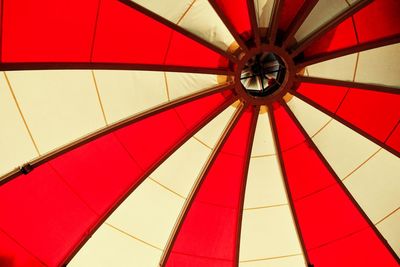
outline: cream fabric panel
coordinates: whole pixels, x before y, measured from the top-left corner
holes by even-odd
[[[394,250],[397,254],[399,257],[400,255],[400,226],[399,228],[400,222],[400,210],[399,208],[396,212],[391,215],[381,222],[376,225],[378,229]]]
[[[256,10],[258,27],[263,28],[267,28],[269,25],[270,20],[274,3],[274,0],[254,0],[254,5]]]
[[[356,75],[355,82],[370,83],[391,86],[400,88],[400,44],[395,44],[387,46],[365,51],[360,53]]]
[[[398,249],[399,234],[394,225],[395,215],[390,215],[400,207],[400,159],[354,131],[335,120],[331,120],[325,127],[321,128],[317,134],[313,137],[313,141],[349,191],[373,223],[378,224],[378,228],[386,239],[388,239],[395,249]],[[302,113],[301,105],[297,105],[296,107],[290,106],[296,117],[309,134],[312,129],[317,129],[321,124],[316,119],[314,124],[311,118],[316,114],[321,112],[314,108],[304,108]],[[303,101],[303,105],[307,105]]]
[[[165,72],[168,87],[169,95],[170,100],[171,100],[187,95],[215,86],[219,84],[217,75],[207,74],[182,73],[173,72]],[[221,80],[226,80],[226,76],[219,76]]]
[[[356,68],[357,54],[353,54],[345,56],[315,64],[306,67],[306,71],[308,72],[308,76],[315,77],[323,78],[340,80],[349,81],[353,81],[355,68]]]
[[[291,110],[300,121],[309,136],[313,136],[319,131],[328,123],[331,121],[331,118],[327,115],[321,112],[315,112],[315,108],[296,97],[293,97],[290,102],[287,103]]]
[[[96,70],[94,73],[100,95],[108,123],[112,123],[120,120],[160,104],[168,102],[165,80],[163,72],[137,71]]]
[[[240,241],[240,262],[249,260],[264,259],[286,256],[296,254],[301,255],[302,251],[296,232],[295,226],[288,206],[281,206],[262,209],[250,210],[243,211],[241,238]]]
[[[215,118],[206,126],[196,134],[202,138],[191,138],[150,175],[155,180],[166,187],[172,190],[181,196],[185,198],[187,197],[197,176],[211,152],[225,127],[228,123],[235,110],[233,107],[229,107]]]
[[[128,233],[157,247],[162,248],[166,245],[170,232],[185,200],[178,197],[149,179],[146,179],[113,213],[106,222],[123,231]]]
[[[182,19],[178,25],[195,34],[205,40],[215,45],[224,50],[228,50],[229,46],[235,41],[231,34],[217,14],[207,0],[195,0],[192,6],[187,13]]]
[[[275,154],[274,141],[272,136],[268,113],[261,113],[258,118],[255,134],[253,142],[252,155],[258,155],[250,158],[246,189],[244,204],[244,208],[247,209],[278,205],[287,205],[287,200],[281,172],[278,160]]]
[[[6,80],[4,73],[0,73],[0,123],[1,127],[0,134],[0,176],[10,171],[19,165],[30,160],[38,155],[35,149],[34,145],[24,124],[23,121]]]
[[[116,229],[104,223],[80,250],[67,266],[76,267],[83,267],[94,266],[98,267],[123,266],[158,266],[158,259],[161,257],[162,251],[152,247],[126,234],[124,234]]]
[[[326,117],[326,115],[320,111],[310,106],[301,100],[294,97],[292,101],[302,102],[303,110],[299,104],[293,110],[294,105],[289,106],[296,117],[307,132],[308,133],[312,133],[319,127],[324,128],[319,130],[317,134],[313,137],[313,141],[324,156],[341,179],[343,179],[357,168],[362,163],[377,151],[378,151],[379,147],[367,139],[335,120],[333,120],[325,126],[320,120],[314,120],[310,118],[322,117]]]
[[[255,135],[253,142],[252,154],[250,155],[253,157],[257,157],[262,156],[271,155],[275,154],[275,148],[272,135],[272,130],[271,130],[269,117],[267,112],[263,113],[260,113],[259,117],[258,117]]]
[[[275,259],[261,260],[257,261],[245,262],[238,263],[240,267],[306,267],[306,264],[304,260],[303,256],[299,255],[295,256],[292,256]]]
[[[307,37],[313,32],[331,20],[344,11],[349,7],[345,0],[320,0],[313,9],[302,25],[298,30],[294,36],[297,41],[300,42]]]
[[[39,149],[40,153],[45,153],[81,137],[100,128],[105,126],[105,124],[92,76],[91,71],[83,70],[53,70],[51,71],[19,71],[7,72],[12,88],[36,143]]]
[[[400,80],[399,76],[400,70],[400,44],[395,44],[393,45],[385,46],[349,55],[326,61],[308,66],[306,69],[310,75],[308,76],[348,81],[352,81],[369,84],[376,84],[400,88]]]
[[[157,0],[131,0],[140,5],[166,19],[176,24],[184,14],[188,8],[192,5],[193,0],[161,0],[163,1]]]
[[[165,1],[147,0],[131,0],[142,6],[189,31],[190,32],[224,50],[227,50],[230,45],[234,42],[234,39],[222,21],[207,0],[169,0]]]
[[[251,158],[249,167],[244,205],[244,209],[248,209],[278,205],[287,205],[287,200],[282,175],[277,157],[274,155],[272,156],[261,157],[255,158]]]
[[[276,155],[251,157],[250,160],[245,194],[241,233],[239,262],[243,262],[244,266],[253,266],[248,264],[261,261],[259,260],[299,255],[302,257],[302,252],[300,243],[298,239],[294,222],[288,202],[283,179],[278,159]],[[267,113],[259,114],[253,145],[253,150],[257,149],[263,154],[271,151],[270,144],[274,145]],[[304,266],[304,260],[299,263],[291,266]],[[278,261],[278,263],[285,267],[285,261]],[[256,146],[261,143],[261,150]]]
[[[215,131],[215,129],[221,129],[221,127],[225,127],[225,126],[230,117],[231,118],[234,113],[236,109],[236,106],[240,103],[239,99],[235,104],[229,107],[223,112],[214,119],[205,127],[195,134],[194,137],[199,141],[209,147],[213,147],[215,143],[216,143],[220,136],[220,132],[219,131]]]
[[[368,215],[371,220],[375,223],[379,221],[395,210],[400,207],[400,159],[394,155],[383,149],[382,149],[346,179],[344,183],[349,190],[363,209]]]

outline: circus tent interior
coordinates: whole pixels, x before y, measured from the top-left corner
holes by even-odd
[[[397,267],[400,259],[400,0],[84,0],[55,1],[49,0],[0,0],[0,266],[85,266],[296,267]]]

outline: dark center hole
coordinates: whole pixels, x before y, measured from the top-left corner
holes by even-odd
[[[272,94],[280,88],[285,78],[286,72],[285,66],[281,58],[275,54],[270,52],[264,52],[266,53],[261,53],[254,56],[248,60],[242,70],[240,79],[242,84],[246,90],[248,94],[253,96],[260,97],[267,96]]]

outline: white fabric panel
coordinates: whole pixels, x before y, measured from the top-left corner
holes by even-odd
[[[394,155],[383,149],[382,149],[345,180],[344,183],[359,204],[374,224],[392,212],[400,206],[400,159]]]
[[[195,34],[205,40],[211,43],[224,50],[228,50],[229,46],[235,41],[231,34],[217,14],[207,0],[196,0],[185,16],[182,19],[178,25]]]
[[[19,112],[16,104],[13,98],[5,78],[4,73],[0,73],[0,123],[1,127],[0,134],[0,176],[10,171],[19,165],[30,160],[38,155],[36,151],[33,143],[30,138],[29,134],[23,122],[23,120]]]
[[[274,155],[265,157],[251,158],[249,167],[248,174],[244,206],[245,209],[267,206],[287,204],[287,200],[282,175],[277,157]]]
[[[352,54],[345,56],[341,57],[319,63],[308,66],[306,69],[308,72],[309,76],[314,77],[318,77],[323,78],[340,80],[349,81],[353,81],[353,78],[356,65],[357,58],[357,54]]]
[[[195,134],[195,137],[209,147],[213,147],[214,145],[220,137],[220,131],[215,131],[215,129],[221,129],[221,127],[225,127],[225,126],[227,122],[232,116],[236,110],[236,106],[235,108],[233,104],[232,106],[228,107],[225,111],[220,114],[214,119],[205,127]],[[234,102],[237,103],[239,102]]]
[[[158,266],[159,258],[161,257],[162,251],[158,250],[131,237],[105,224],[103,224],[80,250],[67,266],[76,267],[83,267],[94,266],[98,267],[123,266]]]
[[[269,117],[267,112],[264,113],[260,113],[258,118],[257,123],[255,134],[253,142],[252,154],[251,155],[252,157],[256,156],[260,156],[271,155],[275,154],[275,148],[273,139],[272,135],[272,131],[270,125]]]
[[[293,97],[291,101],[287,103],[289,107],[301,123],[309,136],[313,136],[332,119],[324,113],[320,112],[315,112],[315,108],[303,101],[296,97]]]
[[[293,256],[275,259],[262,260],[258,261],[247,262],[239,263],[239,267],[305,267],[307,266],[304,260],[303,256],[299,255],[297,256]]]
[[[153,0],[131,0],[133,1],[166,19],[178,25],[192,33],[226,51],[230,45],[234,42],[234,39],[222,21],[207,0],[165,0],[161,1]]]
[[[303,253],[297,235],[290,209],[288,206],[280,206],[261,209],[250,210],[246,210],[243,212],[241,236],[240,241],[240,255],[239,261],[245,261],[249,260],[270,258]]]
[[[400,87],[400,44],[396,44],[387,46],[365,51],[360,53],[359,58],[355,81],[357,82],[378,84],[396,87]]]
[[[190,6],[193,0],[165,0],[159,1],[161,0],[131,0],[140,5],[166,19],[176,24]]]
[[[388,217],[377,225],[377,228],[383,236],[388,242],[389,244],[394,250],[399,257],[400,255],[400,241],[399,243],[400,237],[400,209],[395,212],[395,213]]]
[[[379,146],[335,120],[333,120],[317,133],[313,138],[315,144],[340,178],[343,179],[379,149]],[[297,104],[297,109],[293,109],[294,114],[306,131],[310,133],[323,126],[322,119],[316,119],[314,120],[309,118],[321,118],[327,116],[320,111],[303,102],[303,110]],[[299,102],[303,100],[298,99]]]
[[[225,127],[236,109],[229,107],[215,118],[211,122],[198,132],[201,137],[209,143],[209,148],[194,138],[190,139],[173,154],[160,166],[150,175],[154,179],[163,185],[184,197],[187,197],[198,175],[211,152],[210,148],[214,148],[216,143]]]
[[[113,213],[107,220],[107,223],[155,246],[163,248],[166,244],[171,230],[180,212],[181,208],[184,203],[184,199],[180,198],[174,194],[166,190],[149,179],[146,179]]]
[[[274,3],[274,0],[254,0],[254,5],[256,10],[258,27],[263,28],[267,28],[269,25],[270,20]]]
[[[171,100],[187,95],[218,85],[217,75],[205,74],[183,73],[167,72],[164,74],[166,75],[169,93],[170,100]]]
[[[83,70],[52,70],[50,71],[19,71],[7,72],[10,82],[33,137],[41,153],[47,152],[72,141],[105,126],[104,120],[95,87],[91,71]]]
[[[162,72],[138,71],[125,71],[103,70],[94,71],[97,84],[108,123],[112,123],[120,120],[132,115],[168,101],[165,82],[164,73]]]
[[[308,36],[313,32],[325,24],[344,11],[349,7],[345,0],[319,0],[302,25],[298,30],[294,36],[297,41],[301,41]]]

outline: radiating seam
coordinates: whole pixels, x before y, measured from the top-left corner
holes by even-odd
[[[174,194],[183,199],[187,199],[182,195],[180,194],[166,186],[159,182],[153,178],[149,176],[148,179],[152,181],[161,187]]]
[[[104,121],[106,125],[107,127],[108,125],[108,123],[104,109],[100,94],[98,87],[98,86],[95,75],[94,70],[91,70],[93,80],[95,87],[96,92],[99,103],[103,117]]]
[[[22,119],[26,129],[28,132],[30,138],[35,148],[35,149],[39,156],[41,156],[41,154],[36,143],[30,130],[27,123],[25,118],[23,114],[19,104],[13,90],[10,82],[6,73],[7,72],[3,72],[4,75],[8,86],[11,94],[17,107],[17,108]]]
[[[117,231],[133,239],[149,246],[158,250],[162,251],[164,250],[160,248],[145,241],[122,230],[110,224],[111,223],[104,222],[104,224]]]
[[[244,260],[238,261],[241,263],[254,262],[259,261],[263,261],[277,259],[285,258],[290,257],[299,256],[303,255],[300,253],[296,253],[298,254],[292,254],[279,256],[264,258],[260,258],[248,260]]]
[[[285,204],[278,204],[274,205],[260,206],[249,208],[245,208],[242,210],[253,210],[264,209],[277,207],[288,206],[289,204],[287,203]]]
[[[379,224],[385,220],[389,217],[396,213],[400,208],[399,206],[397,209],[396,207],[396,209],[385,216],[380,220],[375,223],[374,225],[378,225]]]
[[[196,1],[197,0],[193,0],[191,4],[189,6],[181,16],[176,23],[176,25],[180,25],[179,24],[181,21],[186,15],[192,7],[193,5]]]
[[[380,151],[383,149],[381,148],[380,148],[370,156],[360,164],[352,171],[348,174],[342,179],[341,180],[343,181],[349,177],[355,172],[359,169],[373,157]]]
[[[169,102],[171,100],[170,97],[169,88],[168,81],[167,77],[166,72],[163,72],[164,76],[165,85],[167,98]]]

